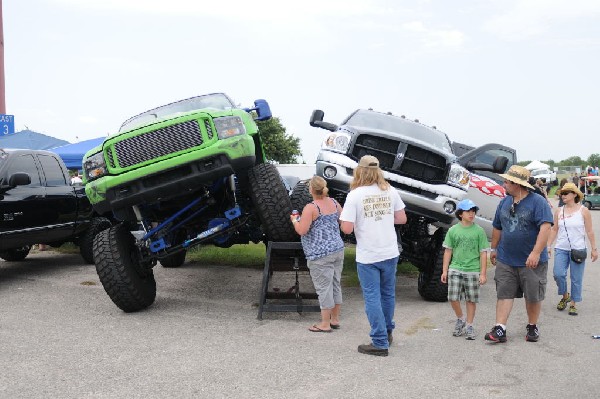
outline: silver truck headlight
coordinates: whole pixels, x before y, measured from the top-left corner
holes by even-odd
[[[321,148],[333,151],[342,153],[346,153],[350,145],[351,137],[348,133],[338,132],[329,133],[325,138],[322,144]]]
[[[107,170],[105,161],[103,156],[103,152],[99,152],[90,156],[84,160],[83,164],[86,180],[90,181],[98,178],[103,176],[107,174]]]
[[[224,139],[240,135],[246,134],[246,130],[242,120],[239,116],[229,116],[225,117],[214,118],[213,120],[219,139]]]
[[[470,179],[470,175],[469,171],[458,164],[452,164],[450,170],[448,178],[448,184],[459,188],[467,192],[469,185]]]

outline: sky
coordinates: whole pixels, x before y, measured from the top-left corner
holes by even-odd
[[[15,115],[15,130],[29,129],[72,142],[115,134],[123,121],[145,110],[184,98],[215,92],[225,92],[244,108],[257,99],[266,99],[289,133],[300,138],[304,162],[314,162],[326,131],[308,126],[312,109],[323,109],[326,121],[338,124],[357,108],[370,108],[405,116],[444,131],[451,140],[476,146],[494,142],[516,148],[519,161],[538,159],[559,161],[575,155],[586,159],[591,153],[600,153],[599,103],[600,95],[600,0],[304,0],[297,2],[274,0],[226,0],[222,2],[194,0],[2,0],[7,114]]]

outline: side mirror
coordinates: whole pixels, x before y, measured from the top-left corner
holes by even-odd
[[[246,108],[244,109],[246,112],[257,111],[257,116],[256,120],[263,121],[270,119],[272,115],[269,104],[266,100],[262,99],[258,99],[254,101],[254,108]]]
[[[493,172],[496,173],[503,173],[506,171],[508,164],[508,158],[504,156],[498,156],[495,160],[493,164]]]
[[[10,176],[8,180],[8,185],[12,188],[23,185],[28,185],[31,183],[31,179],[29,175],[29,174],[22,172],[18,172],[11,175]]]
[[[324,116],[324,112],[321,110],[314,110],[311,115],[309,123],[311,126],[316,127],[322,128],[333,132],[337,130],[338,126],[334,124],[328,122],[324,122],[323,120]]]

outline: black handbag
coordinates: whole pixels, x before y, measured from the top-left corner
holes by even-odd
[[[587,250],[586,248],[580,249],[573,249],[571,246],[570,240],[568,234],[567,228],[564,216],[564,206],[563,209],[563,222],[565,226],[565,233],[566,233],[570,248],[570,259],[574,262],[578,264],[584,262],[587,257]]]

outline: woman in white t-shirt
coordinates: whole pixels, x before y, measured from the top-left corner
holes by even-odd
[[[361,158],[354,172],[353,180],[340,217],[342,231],[347,234],[354,232],[356,239],[356,257],[357,269],[365,303],[365,309],[371,328],[371,344],[359,345],[358,352],[378,356],[387,356],[394,326],[395,292],[395,278],[400,250],[394,224],[406,224],[405,206],[398,193],[384,178],[377,157],[366,155]]]

